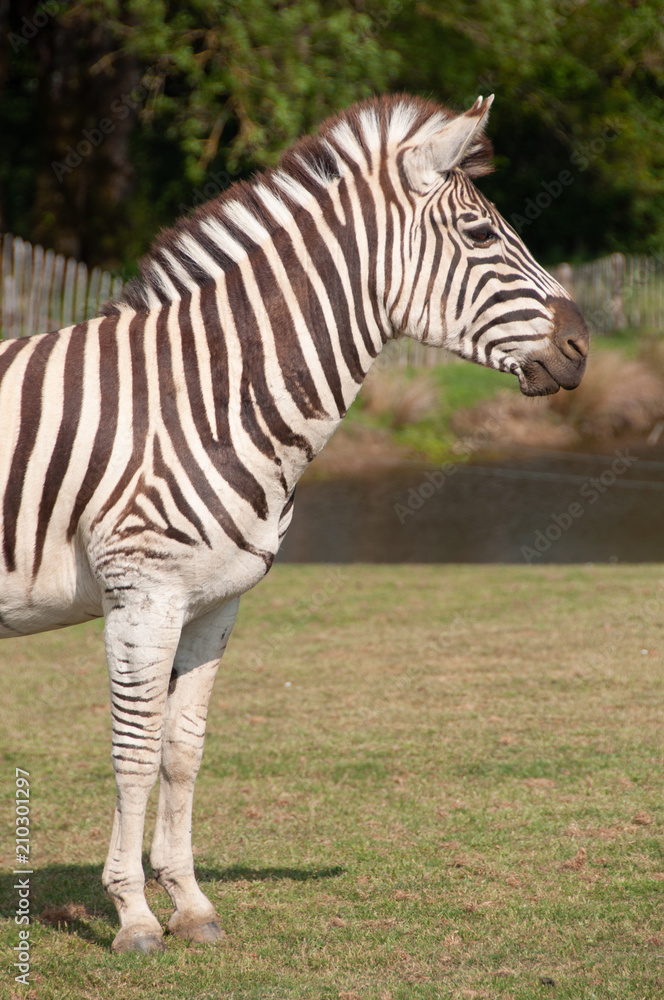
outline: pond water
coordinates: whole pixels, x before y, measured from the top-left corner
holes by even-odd
[[[307,478],[297,487],[294,518],[277,559],[283,562],[390,562],[523,563],[664,562],[664,453],[622,447],[604,455],[533,452],[527,460],[516,461],[514,457],[452,466],[412,465],[369,470],[358,476],[316,480]]]

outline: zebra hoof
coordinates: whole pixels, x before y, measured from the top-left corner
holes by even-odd
[[[213,944],[221,940],[225,935],[217,920],[211,920],[198,923],[184,923],[179,926],[169,927],[170,933],[179,938],[194,944]]]
[[[148,932],[127,928],[120,931],[113,941],[111,948],[112,952],[120,954],[135,952],[146,954],[165,951],[165,944],[160,933]]]

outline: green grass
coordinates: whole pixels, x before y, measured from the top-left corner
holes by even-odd
[[[393,1000],[473,997],[506,1000],[652,1000],[664,994],[664,729],[663,721],[664,569],[656,567],[277,566],[262,585],[247,595],[213,694],[204,760],[196,795],[193,836],[200,883],[217,908],[228,937],[208,950],[170,940],[163,956],[112,956],[108,951],[118,923],[99,885],[114,805],[108,700],[99,623],[2,644],[0,655],[3,715],[3,866],[12,868],[14,767],[31,771],[32,916],[52,907],[81,904],[66,924],[32,924],[32,993],[18,985],[14,995],[42,1000],[168,998],[199,1000]],[[0,888],[3,952],[0,997],[12,997],[11,948],[16,941],[14,876],[4,874]],[[167,896],[151,880],[148,899],[164,925],[171,913]]]

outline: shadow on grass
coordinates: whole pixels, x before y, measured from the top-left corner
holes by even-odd
[[[318,868],[271,867],[256,869],[238,865],[223,869],[200,866],[196,866],[196,875],[199,882],[269,881],[287,880],[304,882],[338,877],[347,870],[341,866],[334,866]]]
[[[115,925],[117,921],[115,908],[104,892],[101,882],[102,864],[92,865],[51,865],[31,870],[32,874],[0,874],[0,915],[11,919],[15,916],[18,900],[18,893],[15,887],[20,879],[29,879],[31,922],[42,922],[61,931],[74,934],[108,949],[116,932]],[[106,933],[89,922],[98,919],[111,922],[112,926]]]
[[[18,892],[15,887],[20,879],[29,879],[30,895],[30,914],[32,922],[45,916],[43,922],[65,933],[71,933],[107,949],[118,929],[115,908],[104,892],[101,882],[102,864],[92,865],[51,865],[36,869],[29,875],[3,873],[0,877],[0,916],[13,920],[17,910]],[[288,880],[298,882],[312,881],[338,877],[346,871],[342,866],[315,868],[276,867],[254,868],[237,865],[226,868],[196,866],[196,873],[199,883]],[[100,919],[111,923],[111,927],[105,932],[91,922]],[[151,876],[151,867],[146,855],[143,860],[147,881]]]

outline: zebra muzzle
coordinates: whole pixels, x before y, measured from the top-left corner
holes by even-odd
[[[571,390],[579,385],[584,375],[589,347],[589,333],[588,328],[578,308],[571,299],[557,298],[548,300],[547,305],[552,315],[553,325],[551,336],[544,349],[521,363],[518,375],[522,394],[530,396],[554,394],[561,388]]]

